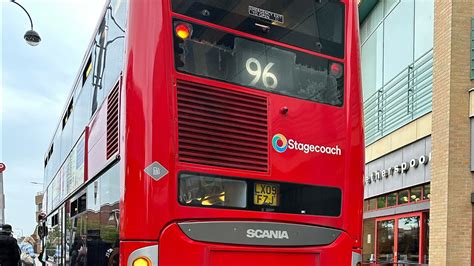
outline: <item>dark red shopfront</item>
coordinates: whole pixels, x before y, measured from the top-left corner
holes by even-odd
[[[429,183],[372,198],[365,201],[364,217],[363,246],[363,258],[365,263],[377,263],[377,265],[393,265],[394,263],[401,264],[418,265],[428,264],[429,234],[429,207],[430,187]]]

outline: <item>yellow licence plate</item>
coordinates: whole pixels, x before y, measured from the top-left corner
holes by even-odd
[[[278,206],[279,206],[279,185],[275,184],[261,183],[255,183],[254,196],[254,204],[257,205]]]

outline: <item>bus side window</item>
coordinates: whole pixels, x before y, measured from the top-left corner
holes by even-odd
[[[75,92],[74,99],[74,105],[73,110],[74,114],[73,127],[73,142],[74,144],[82,134],[86,126],[90,119],[91,115],[91,107],[90,109],[91,101],[91,97],[93,89],[93,65],[92,61],[93,55],[91,51],[89,57],[86,64],[83,69],[82,77],[80,78],[82,86],[78,86]]]
[[[105,50],[107,30],[106,22],[106,18],[104,17],[99,27],[98,33],[96,36],[94,44],[95,44],[93,54],[94,58],[93,83],[94,89],[92,99],[92,109],[91,116],[93,115],[104,98],[103,94],[104,94],[102,87],[104,74],[104,70],[105,66],[104,65],[106,49]]]
[[[99,32],[95,40],[94,63],[94,90],[92,102],[92,115],[102,103],[104,99],[116,83],[123,69],[125,32],[126,26],[126,1],[120,0],[113,0],[109,5],[105,16],[99,28]]]
[[[126,26],[125,21],[126,12],[125,14],[126,4],[124,0],[112,0],[106,15],[108,29],[107,34],[105,65],[103,81],[104,97],[105,97],[115,85],[123,69],[124,52],[125,30]]]
[[[118,163],[99,177],[97,180],[89,184],[87,188],[87,206],[85,214],[87,227],[86,234],[87,256],[87,265],[118,265],[119,251],[119,200],[120,196],[119,181],[119,170]]]

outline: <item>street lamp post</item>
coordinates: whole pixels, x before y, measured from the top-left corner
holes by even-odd
[[[24,38],[28,44],[32,46],[36,46],[40,43],[41,39],[39,35],[33,28],[33,23],[30,15],[27,11],[22,5],[18,3],[14,0],[11,0],[11,2],[17,5],[21,8],[23,9],[23,10],[27,15],[30,21],[30,23],[31,29],[26,32],[24,36]]]
[[[0,163],[0,224],[4,224],[5,222],[4,211],[5,205],[5,201],[3,185],[3,173],[6,169],[6,167],[4,163]]]

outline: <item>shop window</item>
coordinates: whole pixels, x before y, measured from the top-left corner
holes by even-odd
[[[395,206],[397,203],[397,193],[395,192],[396,193],[392,193],[387,196],[387,205],[388,207]]]
[[[403,190],[399,192],[398,193],[398,204],[404,204],[409,202],[409,194],[408,190]]]
[[[422,188],[423,187],[419,186],[410,189],[410,202],[416,202],[420,200],[421,200],[422,194]]]
[[[369,210],[375,210],[376,208],[376,199],[374,198],[372,199],[370,199],[369,202]]]
[[[429,200],[430,198],[430,184],[427,184],[423,186],[423,199],[425,200]]]
[[[386,197],[384,196],[379,196],[377,199],[377,208],[385,208],[386,206]]]

